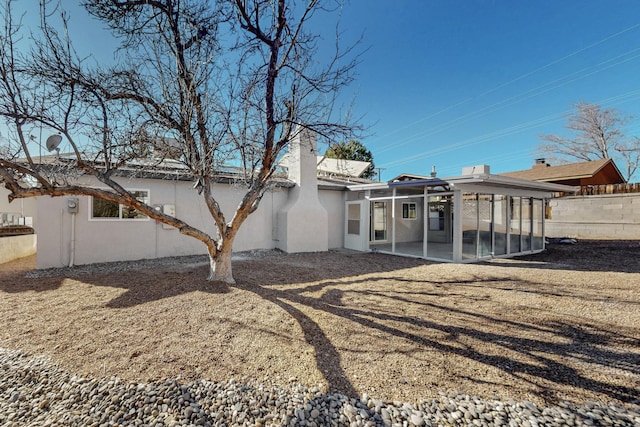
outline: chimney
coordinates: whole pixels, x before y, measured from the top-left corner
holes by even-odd
[[[289,144],[289,155],[288,178],[306,191],[313,197],[317,194],[317,149],[316,134],[309,130],[302,128],[296,130],[293,138]]]
[[[533,166],[533,168],[542,168],[551,166],[547,163],[545,158],[537,158],[536,160],[535,158],[535,163]]]
[[[316,134],[310,130],[298,129],[289,144],[289,154],[288,177],[296,185],[288,190],[286,203],[277,214],[277,248],[289,253],[328,251],[328,215],[326,210],[319,200],[317,176],[317,149]]]

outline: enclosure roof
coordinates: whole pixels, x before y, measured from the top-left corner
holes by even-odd
[[[445,186],[450,183],[439,178],[420,177],[420,178],[411,179],[407,179],[399,181],[393,180],[388,183],[388,187],[395,187],[418,186]]]
[[[353,191],[374,190],[387,189],[395,187],[408,186],[428,186],[449,185],[453,186],[465,184],[482,184],[500,188],[507,188],[521,190],[549,192],[559,192],[572,193],[576,191],[575,187],[565,185],[508,177],[500,175],[484,174],[474,174],[472,175],[466,175],[442,178],[423,178],[411,179],[403,181],[393,181],[382,183],[364,184],[347,186],[349,190]]]
[[[450,178],[444,178],[444,180],[454,185],[469,183],[485,184],[497,187],[511,188],[515,189],[539,191],[565,193],[575,193],[576,187],[548,182],[534,181],[531,180],[490,174],[479,174],[477,175],[467,175]]]
[[[347,190],[348,186],[354,185],[371,184],[376,182],[374,181],[363,178],[359,178],[339,176],[321,176],[321,175],[317,177],[318,187],[319,189],[330,190]]]

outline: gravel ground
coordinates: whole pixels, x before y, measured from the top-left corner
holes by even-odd
[[[152,383],[127,383],[115,378],[101,381],[96,379],[71,375],[55,366],[44,357],[30,357],[22,352],[0,349],[0,364],[3,370],[0,386],[0,426],[40,425],[45,426],[111,426],[115,425],[174,426],[351,426],[451,426],[458,425],[481,426],[627,426],[640,425],[640,405],[621,406],[614,404],[606,406],[594,403],[548,407],[540,407],[530,401],[489,401],[463,394],[442,394],[432,400],[420,400],[417,404],[381,401],[364,394],[360,398],[349,397],[339,393],[329,394],[299,385],[285,388],[261,383],[240,383],[232,379],[220,384],[201,380],[185,383],[175,379]]]
[[[640,383],[640,245],[636,242],[580,242],[575,245],[552,245],[547,252],[534,256],[469,265],[441,264],[377,254],[334,253],[289,255],[269,251],[239,254],[233,265],[238,285],[228,286],[206,282],[207,261],[204,256],[105,264],[34,272],[32,259],[0,265],[0,406],[0,425],[259,425],[640,425],[638,402]]]

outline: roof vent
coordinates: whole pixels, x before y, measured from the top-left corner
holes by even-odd
[[[478,175],[476,174],[489,175],[490,173],[490,166],[488,165],[475,165],[477,166],[464,167],[462,170],[462,175]]]

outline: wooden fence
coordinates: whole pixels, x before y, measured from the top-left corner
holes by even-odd
[[[594,185],[582,186],[576,195],[596,195],[611,194],[634,193],[640,193],[640,182],[636,183],[614,184]]]

